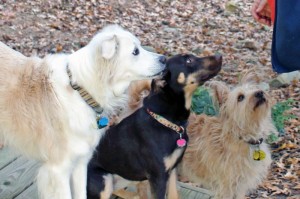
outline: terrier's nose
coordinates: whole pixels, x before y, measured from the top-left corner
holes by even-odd
[[[263,91],[258,91],[255,93],[255,97],[260,99],[264,97],[264,95]]]
[[[166,64],[166,60],[167,60],[165,56],[161,56],[160,55],[159,60],[162,64]]]

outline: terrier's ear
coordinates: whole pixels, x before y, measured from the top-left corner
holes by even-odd
[[[163,88],[166,84],[166,81],[162,79],[153,79],[151,83],[151,90],[155,92],[156,93],[160,91],[162,87]]]
[[[240,83],[243,84],[248,83],[259,84],[263,78],[261,74],[260,76],[259,73],[260,69],[258,67],[254,67],[248,70],[242,75],[241,76]]]
[[[129,96],[129,106],[131,110],[135,110],[140,107],[144,98],[149,95],[151,87],[151,80],[137,80],[139,81],[135,81],[131,82],[131,83],[128,90]]]
[[[230,90],[226,84],[222,82],[218,81],[212,81],[207,84],[207,86],[212,89],[212,94],[219,104],[219,106],[220,106],[225,103],[226,99],[227,101],[228,94],[230,91]]]
[[[149,94],[151,88],[151,84],[152,80],[139,80],[131,82],[130,87],[129,85],[128,92],[130,97],[135,96],[145,96],[145,94]]]
[[[115,35],[111,37],[109,37],[103,41],[102,40],[101,49],[101,53],[103,58],[107,59],[111,59],[115,54],[117,50],[117,38]]]

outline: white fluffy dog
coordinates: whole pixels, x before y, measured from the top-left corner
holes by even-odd
[[[26,57],[20,53],[13,50],[0,42],[0,140],[3,139],[5,144],[14,148],[31,157],[38,159],[42,164],[37,179],[40,198],[71,199],[86,199],[86,179],[87,165],[92,155],[94,148],[105,131],[97,128],[96,113],[109,117],[125,106],[127,102],[127,96],[126,91],[131,81],[148,78],[155,76],[165,68],[165,57],[142,49],[139,41],[135,36],[116,25],[112,25],[105,28],[93,38],[87,46],[70,55],[63,54],[59,55],[49,55],[42,59],[34,57]]]

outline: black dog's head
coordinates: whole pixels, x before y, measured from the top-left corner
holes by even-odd
[[[190,108],[191,98],[193,93],[197,87],[201,85],[206,81],[218,74],[221,69],[222,63],[222,56],[218,55],[205,57],[197,57],[193,55],[189,54],[178,54],[168,59],[166,68],[166,72],[163,79],[166,83],[174,92],[179,93],[184,93],[185,97],[186,105],[187,110]]]
[[[185,87],[193,85],[197,87],[201,85],[206,81],[213,77],[220,71],[222,63],[222,56],[218,55],[200,58],[190,54],[179,54],[172,57],[167,61],[167,71],[164,78],[169,85],[176,91],[181,92]]]

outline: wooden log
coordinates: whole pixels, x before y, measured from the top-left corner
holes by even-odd
[[[4,167],[8,165],[19,157],[21,155],[16,154],[14,151],[7,147],[5,147],[0,150],[0,170],[4,168]]]
[[[11,162],[11,163],[3,168],[0,172],[0,198],[3,199],[8,199],[13,198],[18,195],[31,185],[35,180],[37,172],[38,167],[39,169],[39,164],[36,162],[28,159],[22,156]]]
[[[37,187],[36,183],[34,183],[16,197],[13,199],[38,199],[38,194]]]
[[[213,199],[213,194],[209,191],[208,190],[193,186],[189,185],[185,183],[179,182],[177,182],[179,187],[179,191],[181,198],[186,199]]]

